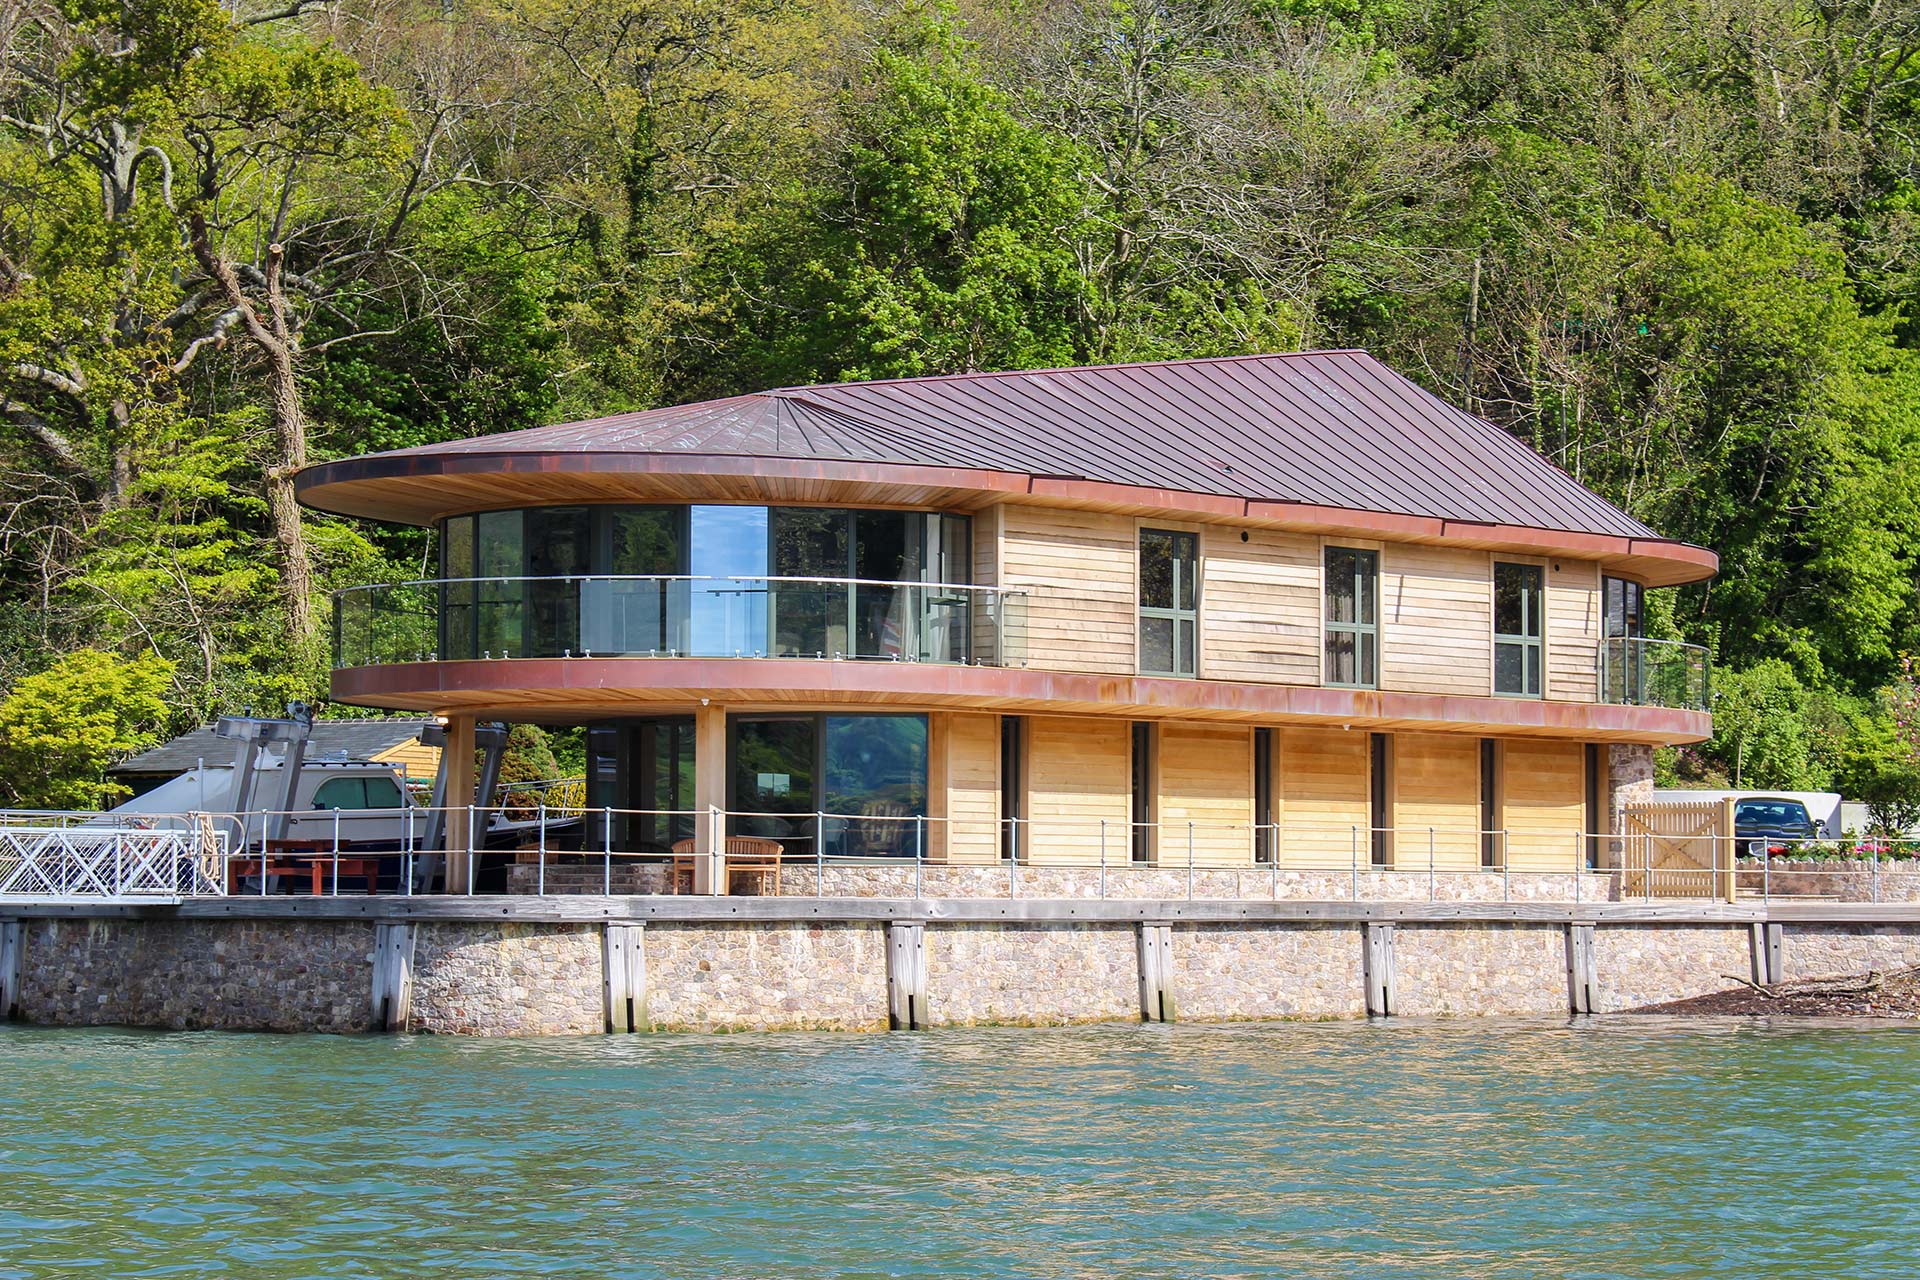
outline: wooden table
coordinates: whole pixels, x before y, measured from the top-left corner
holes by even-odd
[[[230,859],[228,865],[228,891],[230,896],[240,896],[240,882],[249,874],[298,876],[304,872],[310,876],[310,891],[313,896],[322,896],[325,873],[328,868],[334,868],[334,888],[337,893],[339,875],[358,876],[365,879],[368,894],[376,893],[381,859],[375,855],[341,853],[337,858],[331,851],[308,848],[269,847],[264,857],[253,855]]]

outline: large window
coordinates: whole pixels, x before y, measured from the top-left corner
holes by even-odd
[[[740,505],[638,506],[594,505],[498,511],[450,518],[441,525],[440,652],[448,658],[691,653],[701,656],[808,656],[959,662],[972,657],[972,604],[971,581],[969,519],[945,513]]]
[[[1155,761],[1156,736],[1154,723],[1141,721],[1132,723],[1131,740],[1131,825],[1130,856],[1132,861],[1144,863],[1153,861],[1156,846]]]
[[[1604,635],[1602,661],[1605,700],[1614,703],[1637,703],[1643,701],[1645,680],[1643,646],[1634,642],[1644,637],[1644,589],[1638,582],[1606,576],[1603,580],[1603,623]]]
[[[1494,692],[1508,696],[1541,697],[1542,691],[1544,592],[1544,570],[1538,565],[1497,562],[1494,566]]]
[[[1378,554],[1373,551],[1329,546],[1325,552],[1325,683],[1339,686],[1373,688],[1378,685]]]
[[[1383,868],[1391,865],[1394,850],[1392,770],[1393,766],[1392,737],[1383,733],[1372,733],[1369,740],[1370,860],[1371,866]]]
[[[1025,718],[1020,716],[1003,716],[1000,720],[1002,823],[1000,835],[1001,858],[1007,861],[1022,861],[1025,849],[1026,788],[1025,783]]]
[[[1273,800],[1273,729],[1262,727],[1253,730],[1254,861],[1262,864],[1274,862],[1277,844]]]
[[[816,832],[826,857],[914,857],[926,854],[928,719],[923,715],[772,715],[730,717],[731,832],[780,840],[787,857],[814,857]]]
[[[1197,535],[1185,532],[1144,529],[1140,532],[1139,609],[1139,670],[1146,674],[1192,676],[1196,674],[1198,587]]]

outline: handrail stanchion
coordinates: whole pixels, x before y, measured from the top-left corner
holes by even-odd
[[[1105,900],[1107,881],[1107,821],[1104,817],[1099,820],[1099,857],[1098,896],[1101,900]]]
[[[1871,843],[1870,850],[1872,859],[1871,868],[1871,881],[1870,900],[1875,903],[1880,902],[1880,879],[1878,849],[1878,841],[1876,840]]]
[[[544,881],[546,850],[546,805],[543,797],[537,807],[537,818],[539,829],[537,846],[539,859],[537,872],[536,897],[544,897]]]
[[[260,851],[259,865],[260,875],[260,896],[264,898],[267,894],[267,888],[268,842],[266,833],[268,829],[268,819],[264,809],[261,813],[262,819],[262,845]]]
[[[922,867],[925,848],[925,815],[915,815],[915,834],[914,895],[916,899],[923,897],[923,872]]]
[[[611,896],[611,805],[603,806],[603,895]]]
[[[1582,900],[1583,883],[1586,870],[1582,847],[1584,837],[1581,832],[1575,831],[1574,882],[1574,896],[1576,904]]]
[[[340,852],[340,809],[333,809],[332,828],[332,877],[331,896],[338,897],[339,860]]]
[[[466,864],[466,894],[471,897],[474,893],[474,880],[475,858],[474,846],[475,836],[475,805],[469,803],[466,807],[466,848],[465,852]]]
[[[1435,859],[1436,854],[1435,829],[1430,825],[1429,830],[1429,902],[1436,900],[1437,889]]]
[[[1357,825],[1350,825],[1350,896],[1353,901],[1358,901],[1357,841]]]
[[[1187,840],[1186,844],[1187,860],[1187,885],[1186,896],[1189,901],[1193,899],[1194,879],[1194,823],[1190,820],[1187,824]]]
[[[1763,903],[1770,903],[1770,879],[1771,859],[1770,850],[1762,856],[1763,872]]]
[[[824,897],[824,853],[825,837],[824,810],[816,807],[814,842],[816,850],[816,897]]]
[[[1271,840],[1269,848],[1270,888],[1270,900],[1277,901],[1277,869],[1279,848],[1280,844],[1278,823],[1269,823]]]
[[[402,896],[411,896],[412,889],[415,840],[415,818],[414,799],[410,794],[407,799],[406,820],[403,830],[403,841]]]
[[[1644,894],[1646,902],[1651,903],[1653,899],[1653,856],[1652,835],[1644,835],[1642,840],[1644,853],[1643,858],[1645,866]]]
[[[1019,817],[1009,817],[1012,846],[1012,857],[1008,859],[1009,893],[1010,899],[1017,898],[1017,870],[1020,848]]]

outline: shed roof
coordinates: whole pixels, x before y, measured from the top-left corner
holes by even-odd
[[[490,458],[519,470],[540,455],[544,469],[565,470],[585,455],[787,460],[994,471],[1224,497],[1637,539],[1660,536],[1580,484],[1506,431],[1445,402],[1362,351],[1343,350],[1015,372],[969,374],[788,388],[425,446],[310,468],[301,478],[302,493],[328,507],[358,479],[480,467]]]
[[[348,720],[314,721],[305,756],[314,761],[336,758],[363,761],[416,739],[422,730],[436,721],[425,718],[386,718]],[[193,769],[200,764],[221,765],[232,763],[237,745],[233,741],[216,736],[213,725],[205,725],[135,755],[108,769],[111,774],[173,774]]]

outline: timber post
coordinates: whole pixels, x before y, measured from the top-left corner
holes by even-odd
[[[1569,1012],[1576,1015],[1595,1013],[1597,986],[1594,953],[1594,939],[1595,925],[1591,922],[1571,922],[1566,927],[1566,947],[1568,982]]]
[[[1141,1018],[1146,1022],[1174,1022],[1177,1018],[1177,1003],[1174,988],[1171,952],[1171,925],[1165,922],[1143,921],[1138,927],[1138,963]]]
[[[1366,1013],[1370,1016],[1389,1016],[1394,1012],[1395,998],[1394,952],[1394,927],[1393,923],[1369,922],[1364,925],[1363,969]]]
[[[603,986],[605,994],[606,1029],[610,1033],[627,1033],[651,1030],[645,957],[645,923],[637,921],[608,922],[604,927],[603,950]]]
[[[376,923],[372,981],[372,1012],[375,1029],[387,1031],[405,1031],[410,1021],[417,925],[410,922]]]
[[[927,981],[924,921],[893,920],[887,923],[886,937],[887,979],[890,1030],[922,1030],[928,1028]]]
[[[0,1021],[11,1021],[16,1015],[19,1003],[24,963],[25,929],[24,923],[17,919],[0,920]]]

